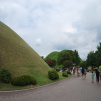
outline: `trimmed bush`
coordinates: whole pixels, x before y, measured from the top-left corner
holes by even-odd
[[[61,70],[58,68],[56,68],[56,71],[59,72]]]
[[[63,71],[62,76],[67,77],[68,77],[68,75],[65,71],[64,73]]]
[[[59,76],[57,72],[58,71],[52,70],[48,72],[48,75],[49,79],[54,80],[60,79],[59,78]]]
[[[3,68],[0,70],[0,81],[4,83],[10,83],[11,81],[11,75],[8,70],[7,70]]]
[[[35,78],[28,75],[22,75],[24,76],[17,77],[12,79],[11,84],[17,86],[21,86],[32,85],[36,85],[37,83]]]
[[[68,72],[66,73],[71,75],[71,72],[70,71],[66,71]]]

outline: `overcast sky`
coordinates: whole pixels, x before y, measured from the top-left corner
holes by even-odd
[[[11,28],[18,34],[41,56],[46,56],[50,53],[54,51],[60,51],[65,49],[76,50],[78,51],[81,58],[85,60],[87,56],[87,54],[91,51],[96,50],[97,44],[98,46],[100,41],[101,43],[101,0],[0,0],[0,21],[4,22],[7,25]]]

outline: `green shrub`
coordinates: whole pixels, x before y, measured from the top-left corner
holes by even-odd
[[[57,72],[58,71],[52,70],[48,72],[48,75],[49,79],[54,80],[59,79],[59,76]]]
[[[0,81],[4,83],[10,83],[11,81],[11,75],[8,70],[7,70],[3,68],[0,70]]]
[[[62,76],[67,77],[68,77],[68,75],[65,71],[64,73],[63,71]]]
[[[66,73],[71,75],[71,72],[70,71],[66,71],[68,72]]]
[[[30,84],[35,85],[37,84],[37,83],[35,78],[27,75],[21,75],[23,76],[17,77],[12,79],[11,84],[17,86],[21,86],[32,85]]]
[[[59,72],[61,70],[58,68],[56,68],[56,71]]]

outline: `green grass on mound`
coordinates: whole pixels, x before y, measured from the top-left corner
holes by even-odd
[[[57,58],[59,53],[58,51],[55,51],[51,53],[47,56],[46,56],[45,60],[51,59],[52,60],[56,60],[57,62]]]

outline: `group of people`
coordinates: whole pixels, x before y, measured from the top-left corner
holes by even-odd
[[[92,83],[94,83],[94,78],[96,74],[96,81],[98,84],[100,80],[101,83],[101,66],[98,66],[100,67],[96,67],[95,69],[92,69],[91,78],[92,76]]]
[[[101,66],[100,66],[98,67],[97,67],[93,69],[92,69],[91,73],[92,83],[94,83],[94,77],[96,77],[96,81],[97,83],[101,82]],[[73,71],[73,75],[76,75],[76,71],[77,72],[77,76],[82,76],[82,79],[86,79],[86,75],[87,73],[86,68],[83,67],[79,68],[75,68],[74,66]]]
[[[86,73],[86,68],[82,67],[80,68],[73,68],[73,74],[74,76],[77,71],[77,76],[82,76],[82,79],[85,79],[86,77],[87,71]]]

